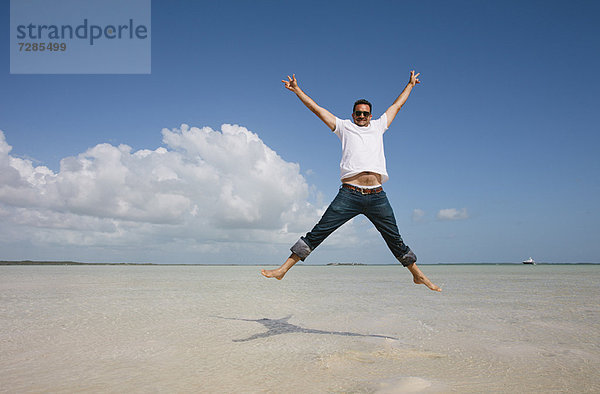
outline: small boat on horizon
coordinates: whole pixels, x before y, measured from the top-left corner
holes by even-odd
[[[530,264],[534,265],[536,264],[532,257],[530,257],[530,258],[522,262],[524,264]]]

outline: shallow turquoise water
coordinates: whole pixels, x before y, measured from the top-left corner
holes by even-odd
[[[483,392],[547,392],[551,391],[600,392],[600,266],[477,266],[457,265],[453,266],[422,266],[423,271],[445,291],[436,293],[412,284],[408,271],[400,266],[297,266],[281,281],[261,278],[258,267],[112,266],[0,266],[0,391],[5,392],[126,392]]]

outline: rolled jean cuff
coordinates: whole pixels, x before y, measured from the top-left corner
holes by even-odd
[[[291,248],[290,250],[295,254],[299,256],[302,261],[304,261],[306,257],[310,254],[312,250],[311,249],[308,245],[303,239],[302,236]]]
[[[417,261],[417,257],[412,250],[408,249],[408,251],[404,255],[397,258],[400,263],[405,267],[409,266]]]

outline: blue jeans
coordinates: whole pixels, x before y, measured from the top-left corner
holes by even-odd
[[[400,259],[411,250],[403,241],[399,233],[392,208],[384,191],[371,194],[363,194],[359,191],[349,189],[341,187],[337,195],[313,229],[303,237],[291,248],[292,252],[299,256],[302,261],[334,231],[352,218],[363,213],[374,225],[381,234],[392,253],[404,266],[409,265],[415,261],[407,262]]]

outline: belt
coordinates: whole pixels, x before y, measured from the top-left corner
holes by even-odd
[[[344,183],[342,185],[343,189],[344,188],[360,192],[362,194],[374,194],[379,193],[383,190],[382,186],[381,186],[374,188],[362,188],[352,185]]]

